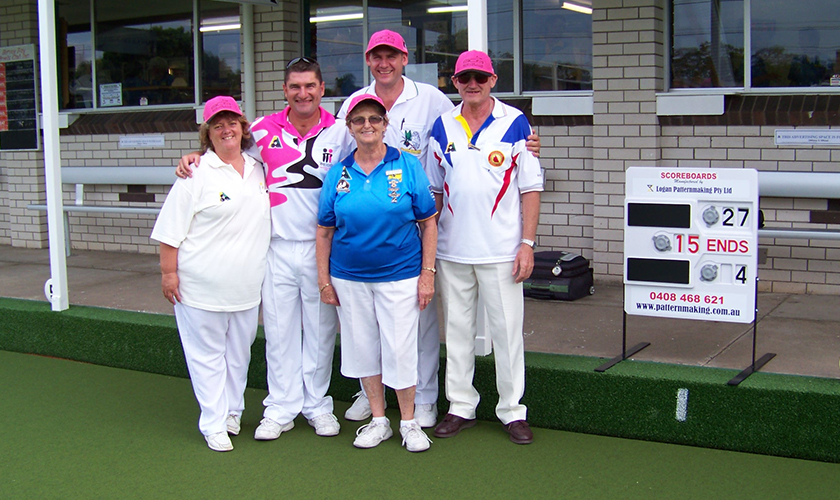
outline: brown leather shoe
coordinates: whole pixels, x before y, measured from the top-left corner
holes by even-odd
[[[509,433],[511,442],[518,444],[529,444],[533,442],[533,434],[528,423],[524,420],[516,420],[504,426],[505,430]]]
[[[472,427],[476,425],[476,419],[467,419],[451,414],[447,414],[441,422],[435,427],[434,436],[440,438],[455,437],[461,430]]]

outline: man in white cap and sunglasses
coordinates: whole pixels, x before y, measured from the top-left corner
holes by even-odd
[[[495,410],[514,444],[530,444],[534,437],[526,420],[526,408],[520,401],[524,394],[525,382],[523,330],[524,304],[522,282],[530,276],[534,263],[533,247],[538,222],[543,178],[539,161],[527,151],[525,144],[531,129],[526,117],[517,109],[489,95],[497,80],[489,55],[480,51],[466,51],[458,58],[452,80],[463,102],[437,119],[432,127],[426,169],[435,196],[440,217],[436,267],[438,271],[437,286],[443,310],[446,351],[445,389],[450,406],[446,416],[436,427],[434,433],[437,438],[452,437],[475,424],[479,395],[473,385],[475,362],[476,315],[479,292],[486,307],[488,329],[494,349],[498,401]]]
[[[374,78],[374,83],[353,93],[344,103],[338,113],[339,120],[346,118],[348,106],[354,96],[371,93],[382,99],[388,113],[389,123],[385,137],[385,144],[415,155],[425,167],[432,123],[440,116],[452,110],[454,105],[439,89],[431,85],[411,80],[403,75],[403,69],[408,63],[408,49],[403,38],[399,33],[389,30],[382,30],[373,34],[366,49],[365,60]],[[433,427],[437,422],[438,379],[439,364],[440,336],[438,320],[437,301],[433,300],[420,314],[418,346],[418,380],[415,399],[415,420],[424,428]],[[371,414],[370,404],[364,392],[360,390],[353,404],[345,413],[346,420],[360,421],[367,419]],[[528,149],[539,155],[539,138],[534,134]]]
[[[283,89],[288,106],[281,111],[256,119],[250,127],[257,147],[253,154],[265,163],[271,210],[272,233],[262,291],[262,306],[266,345],[267,376],[269,392],[264,401],[264,417],[253,434],[256,440],[273,440],[294,427],[294,418],[302,413],[319,436],[336,436],[341,428],[334,414],[333,399],[328,395],[338,322],[335,307],[321,302],[317,278],[315,251],[318,204],[324,177],[331,166],[349,154],[355,144],[343,121],[337,123],[333,115],[319,106],[325,91],[319,64],[313,59],[298,56],[287,64]],[[191,154],[181,158],[176,174],[189,176],[189,165],[197,160]]]

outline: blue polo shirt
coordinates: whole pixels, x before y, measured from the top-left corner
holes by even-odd
[[[354,152],[330,169],[324,181],[320,198],[318,226],[335,228],[330,259],[330,275],[350,281],[373,282],[396,281],[418,276],[421,269],[421,241],[417,221],[427,220],[436,214],[434,199],[429,183],[420,163],[415,157],[388,146],[383,160],[368,176],[354,161]]]

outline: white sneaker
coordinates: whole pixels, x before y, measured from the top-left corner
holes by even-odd
[[[326,413],[308,420],[309,425],[315,428],[315,431],[318,436],[327,437],[339,435],[340,425],[335,415],[331,413]]]
[[[236,436],[240,433],[241,427],[241,417],[235,414],[231,414],[226,418],[226,422],[227,430],[228,434]]]
[[[423,428],[429,428],[434,427],[437,423],[437,419],[438,413],[436,404],[415,404],[414,417],[418,424]]]
[[[354,395],[355,400],[351,406],[345,413],[345,419],[352,421],[362,421],[370,418],[372,414],[369,400],[362,390]],[[387,409],[387,402],[385,406]]]
[[[399,427],[402,438],[402,444],[409,452],[420,452],[428,450],[432,441],[429,438],[417,423]]]
[[[367,449],[375,447],[384,441],[392,437],[393,433],[390,427],[390,422],[386,419],[385,423],[376,423],[372,422],[362,426],[356,432],[357,436],[353,443],[355,447]]]
[[[294,422],[292,421],[282,425],[271,419],[267,418],[263,418],[256,430],[254,435],[254,439],[259,440],[273,440],[278,438],[282,432],[290,431],[294,426]]]
[[[220,452],[224,452],[233,450],[233,446],[227,433],[225,432],[221,432],[210,435],[204,436],[209,448],[212,450]]]

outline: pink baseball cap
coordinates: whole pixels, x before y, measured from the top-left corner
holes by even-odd
[[[203,114],[203,118],[205,122],[210,121],[217,113],[224,111],[229,111],[241,116],[244,115],[236,101],[231,96],[217,96],[207,101],[204,107]]]
[[[495,75],[490,57],[484,52],[476,50],[470,50],[462,53],[458,58],[455,67],[455,72],[453,76],[456,77],[462,73],[470,71],[482,73],[489,75]]]
[[[407,55],[408,52],[406,44],[403,38],[399,33],[389,30],[382,30],[373,34],[370,39],[365,55],[377,47],[384,45],[391,47]]]
[[[383,114],[387,114],[387,110],[382,99],[375,95],[371,94],[361,94],[357,96],[352,98],[349,105],[347,113],[348,117],[355,107],[356,107],[361,103],[367,101],[373,101],[379,104],[382,108]]]

